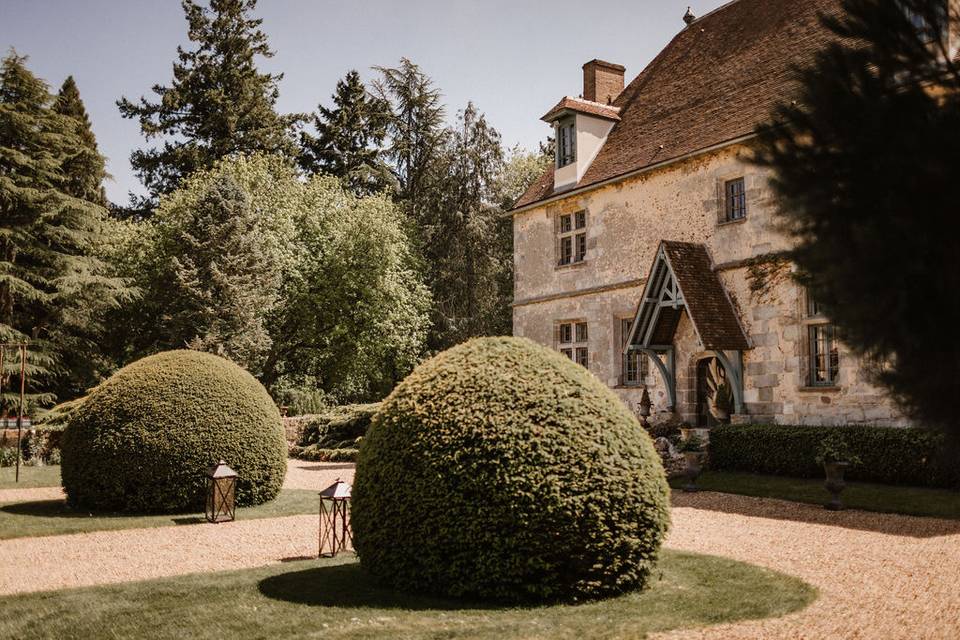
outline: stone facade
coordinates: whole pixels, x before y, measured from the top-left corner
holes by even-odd
[[[869,382],[871,367],[839,345],[839,374],[835,385],[811,387],[809,326],[826,322],[823,317],[809,317],[805,292],[791,280],[789,264],[768,257],[788,247],[788,240],[777,228],[777,200],[763,171],[748,163],[749,143],[741,143],[694,155],[630,177],[516,211],[513,218],[515,258],[514,334],[557,348],[557,324],[576,320],[588,324],[589,369],[635,409],[642,389],[622,386],[622,319],[634,317],[649,270],[662,239],[705,244],[752,348],[742,352],[744,413],[731,417],[735,421],[819,424],[859,423],[900,426],[909,424],[889,400]],[[677,399],[675,413],[692,424],[697,419],[697,362],[711,355],[700,348],[692,322],[685,311],[674,337]],[[587,253],[584,262],[558,267],[558,216],[586,210]],[[724,222],[724,182],[741,177],[745,180],[747,212],[743,220]],[[645,381],[662,419],[667,408],[665,385],[656,368],[652,366]]]

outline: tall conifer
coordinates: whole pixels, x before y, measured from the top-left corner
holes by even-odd
[[[388,171],[382,159],[380,146],[385,138],[390,107],[383,99],[370,95],[356,71],[350,71],[342,80],[338,81],[333,99],[335,107],[331,109],[320,105],[312,118],[317,134],[301,133],[302,152],[300,162],[302,168],[310,174],[324,173],[338,177],[357,195],[366,195],[382,190],[391,182]]]
[[[75,121],[76,134],[82,144],[65,162],[63,170],[66,178],[65,191],[72,195],[106,207],[108,203],[102,183],[106,177],[105,161],[99,150],[86,109],[72,74],[64,82],[53,105],[53,110],[61,115],[68,116]]]
[[[159,97],[155,103],[143,98],[136,102],[123,98],[117,102],[122,116],[137,120],[147,141],[163,139],[162,147],[137,150],[131,156],[131,163],[153,198],[176,190],[183,178],[198,169],[212,167],[216,160],[229,155],[259,152],[276,153],[292,158],[296,157],[296,146],[290,131],[300,116],[280,116],[275,109],[282,74],[259,73],[255,59],[272,57],[273,53],[260,26],[262,20],[250,18],[257,0],[211,0],[207,8],[191,0],[183,0],[189,38],[196,46],[190,51],[178,46],[171,86],[155,85],[152,91]]]

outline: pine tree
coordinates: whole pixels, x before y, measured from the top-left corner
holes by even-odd
[[[880,364],[877,378],[920,424],[953,430],[960,441],[955,401],[960,395],[960,378],[955,374],[960,348],[953,336],[960,321],[960,271],[957,267],[960,241],[956,232],[957,204],[960,199],[960,72],[949,43],[944,2],[936,0],[844,0],[842,17],[824,20],[837,37],[799,76],[797,101],[778,107],[770,125],[761,129],[757,163],[772,170],[772,184],[781,202],[782,223],[796,243],[789,255],[797,263],[800,279],[842,333],[844,342],[867,361]]]
[[[279,283],[277,269],[258,232],[258,214],[250,205],[249,197],[232,178],[223,175],[205,189],[196,205],[187,207],[171,216],[179,222],[165,240],[164,255],[169,256],[165,273],[158,283],[163,300],[162,332],[169,347],[189,347],[223,355],[256,372],[271,344],[265,322],[274,304]]]
[[[99,327],[99,311],[118,303],[132,293],[123,281],[108,276],[106,267],[96,254],[102,232],[105,212],[101,206],[70,194],[74,185],[64,168],[86,148],[73,118],[55,113],[47,86],[25,67],[25,58],[12,51],[3,61],[0,70],[0,252],[0,340],[30,342],[31,373],[38,402],[52,399],[59,374],[61,386],[70,382],[65,360],[91,353]]]
[[[383,190],[389,183],[389,173],[382,160],[380,147],[385,137],[389,106],[384,100],[370,95],[356,71],[350,71],[337,85],[333,99],[335,107],[330,109],[320,105],[317,113],[312,116],[317,137],[305,132],[301,134],[301,167],[309,174],[324,173],[341,178],[348,187],[358,195],[364,195]]]
[[[397,68],[376,67],[382,76],[374,83],[375,94],[390,106],[387,128],[388,143],[384,152],[391,165],[397,184],[397,197],[403,204],[408,214],[415,223],[423,213],[424,199],[428,196],[431,180],[435,174],[434,165],[445,143],[447,132],[444,128],[444,111],[439,90],[433,86],[431,79],[415,64],[406,58],[402,58]]]
[[[107,207],[108,203],[102,181],[107,177],[104,158],[99,151],[89,118],[75,81],[71,74],[64,82],[53,105],[53,110],[57,113],[70,117],[76,122],[76,135],[83,144],[73,155],[66,160],[63,169],[67,179],[64,190],[71,195]]]
[[[122,116],[138,120],[145,139],[165,138],[162,147],[137,150],[131,156],[131,163],[153,198],[176,190],[183,178],[198,169],[212,167],[215,161],[228,155],[258,152],[277,153],[294,159],[297,149],[290,132],[300,116],[280,116],[275,110],[281,74],[265,74],[257,71],[256,57],[272,58],[266,35],[260,29],[261,20],[249,18],[257,0],[211,0],[208,9],[191,0],[182,0],[189,26],[188,37],[198,46],[190,51],[178,47],[172,86],[154,85],[153,90],[160,100],[153,103],[142,97],[136,104],[123,97],[118,103]]]
[[[434,168],[436,172],[428,203],[423,210],[422,224],[423,240],[422,249],[428,272],[427,280],[435,298],[437,313],[432,344],[436,348],[445,348],[473,336],[509,333],[508,311],[512,290],[503,290],[503,273],[511,268],[512,258],[502,240],[502,211],[499,206],[501,176],[504,168],[504,156],[499,134],[486,120],[471,102],[459,115],[456,128],[449,132],[446,143]]]

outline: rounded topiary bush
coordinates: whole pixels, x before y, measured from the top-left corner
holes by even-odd
[[[354,543],[363,566],[375,577],[396,588],[507,601],[556,600],[605,596],[645,586],[668,525],[668,487],[661,462],[648,435],[618,397],[589,372],[558,353],[519,338],[482,338],[463,343],[421,364],[384,400],[359,451],[351,512]]]
[[[62,481],[70,503],[87,508],[144,512],[167,512],[203,509],[206,467],[222,458],[238,473],[237,505],[255,505],[272,499],[279,493],[286,470],[286,443],[278,409],[262,385],[238,365],[215,355],[178,349],[154,355],[128,365],[91,391],[86,400],[72,414],[62,437]]]

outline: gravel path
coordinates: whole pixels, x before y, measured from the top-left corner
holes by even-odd
[[[673,525],[667,544],[668,548],[721,555],[782,571],[805,580],[820,589],[820,597],[807,609],[778,619],[714,626],[706,629],[676,631],[657,638],[769,638],[960,639],[960,522],[851,511],[832,513],[815,506],[764,499],[704,492],[674,496]],[[188,573],[249,568],[316,554],[317,517],[310,515],[236,522],[214,526],[201,525],[93,533],[0,541],[0,594],[45,590],[164,577]],[[291,461],[285,487],[321,489],[340,477],[351,482],[353,473],[351,465]]]
[[[800,577],[820,590],[820,598],[805,610],[777,619],[717,626],[701,630],[676,631],[656,638],[791,639],[960,639],[960,522],[854,511],[830,512],[816,506],[766,499],[704,492],[699,494],[681,494],[674,497],[673,526],[666,545],[671,548],[726,556]]]

